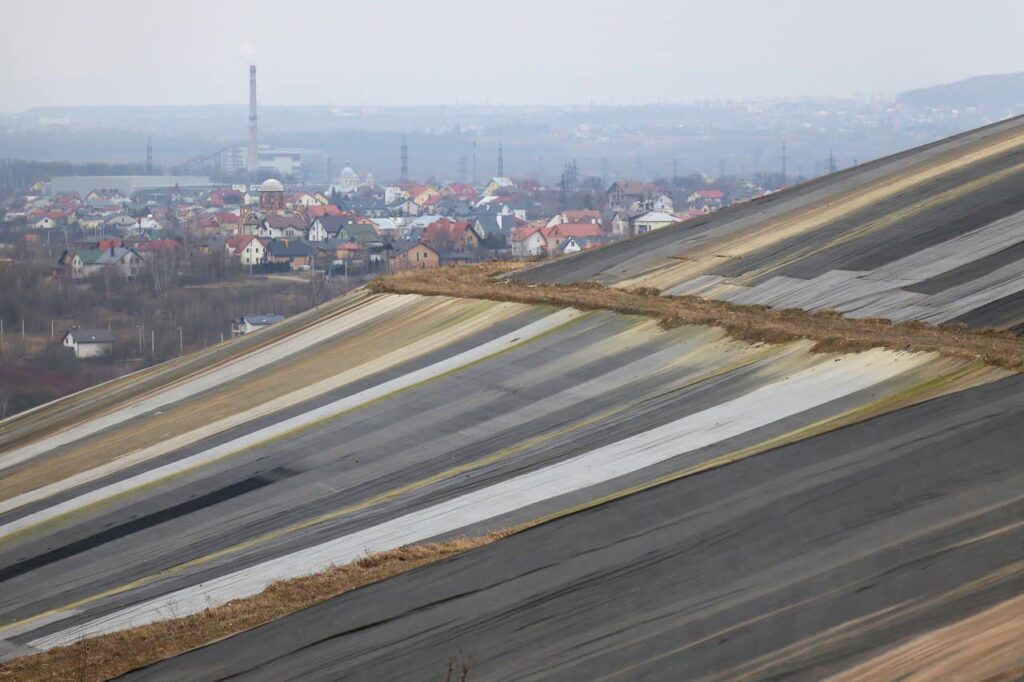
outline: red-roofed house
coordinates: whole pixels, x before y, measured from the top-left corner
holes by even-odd
[[[266,254],[266,244],[261,240],[251,235],[245,235],[229,239],[226,243],[225,247],[229,255],[238,257],[242,265],[256,265],[264,262]]]
[[[547,238],[551,228],[533,225],[514,228],[511,239],[511,247],[514,255],[521,257],[535,257],[547,254]]]
[[[555,225],[569,223],[591,223],[600,224],[602,219],[600,211],[594,210],[567,210],[556,215],[547,223],[547,227],[554,227]]]
[[[605,234],[601,226],[593,223],[566,223],[549,228],[546,241],[547,254],[559,254],[562,243],[570,237],[574,237],[591,240],[599,240],[603,242]]]
[[[700,210],[706,214],[722,206],[724,199],[724,192],[714,189],[706,189],[704,190],[697,190],[688,197],[687,201],[691,208],[695,208]]]
[[[478,195],[477,190],[470,185],[465,183],[450,183],[441,190],[441,194],[445,196],[453,196],[470,200],[475,199]]]
[[[314,218],[328,216],[341,216],[343,212],[341,210],[338,206],[331,204],[323,205],[318,204],[306,206],[303,211],[308,221],[312,221]]]
[[[453,221],[445,217],[429,225],[424,231],[420,240],[429,244],[441,252],[451,251],[460,252],[473,251],[479,247],[480,240],[471,223],[464,221]]]

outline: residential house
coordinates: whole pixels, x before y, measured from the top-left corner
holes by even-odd
[[[515,184],[509,177],[494,177],[486,184],[483,190],[483,194],[493,196],[502,193],[512,193],[517,189]]]
[[[632,222],[634,234],[642,234],[666,227],[679,222],[679,218],[669,213],[651,211],[635,218]]]
[[[137,243],[134,247],[144,259],[151,261],[162,256],[167,257],[178,256],[182,249],[182,244],[172,239],[156,239]]]
[[[482,214],[477,216],[474,222],[474,229],[481,239],[510,236],[515,228],[522,223],[515,215],[491,214]]]
[[[440,190],[443,195],[457,197],[468,200],[474,200],[478,195],[477,190],[469,184],[463,183],[450,183]]]
[[[329,239],[332,235],[327,230],[323,222],[320,218],[315,218],[310,224],[305,235],[306,240],[310,242],[323,242]]]
[[[609,224],[612,235],[623,237],[627,237],[632,235],[631,224],[632,216],[628,210],[620,208],[611,210],[609,220]]]
[[[511,240],[512,254],[518,257],[535,257],[547,255],[547,234],[550,228],[533,225],[514,228]]]
[[[724,200],[724,192],[716,189],[703,189],[694,191],[687,199],[687,203],[692,207],[699,205],[709,207],[708,212],[721,207]]]
[[[398,226],[394,219],[383,217],[378,218],[373,218],[373,223],[379,235],[384,236],[389,236],[393,238],[398,233]]]
[[[322,205],[318,204],[305,207],[302,212],[307,221],[312,221],[314,218],[324,216],[338,216],[342,215],[342,210],[337,206],[333,204]]]
[[[266,245],[266,263],[288,263],[290,270],[302,270],[311,268],[314,252],[312,246],[305,242],[297,239],[273,239]]]
[[[646,200],[659,191],[658,187],[650,183],[635,181],[620,181],[612,184],[607,191],[608,206],[612,208],[627,208],[634,202]]]
[[[653,199],[650,209],[657,212],[674,213],[674,200],[668,193],[662,193]]]
[[[472,224],[466,221],[453,221],[445,217],[428,226],[423,233],[421,241],[428,243],[444,255],[449,252],[462,253],[468,253],[476,251],[480,244],[481,239],[479,235],[474,229]]]
[[[73,349],[76,358],[90,358],[106,356],[112,354],[114,339],[109,329],[81,329],[73,328],[66,333],[62,340],[62,346]]]
[[[417,269],[427,269],[439,267],[441,259],[439,251],[435,249],[429,244],[420,242],[403,253],[392,258],[392,266],[394,270]]]
[[[246,315],[232,320],[231,331],[232,336],[238,336],[248,334],[284,320],[284,316],[280,315]]]
[[[111,218],[107,221],[107,227],[111,229],[123,231],[135,227],[137,223],[136,219],[126,215],[119,215]]]
[[[572,236],[565,240],[560,247],[562,254],[569,255],[601,246],[605,243],[603,238],[585,237],[578,237]]]
[[[416,186],[409,190],[409,199],[415,204],[420,207],[424,207],[430,202],[435,202],[440,199],[441,195],[437,189],[427,186]]]
[[[600,211],[594,210],[567,210],[552,217],[547,223],[547,227],[553,227],[559,224],[576,223],[574,224],[585,223],[591,223],[600,224],[602,217]]]
[[[225,245],[228,254],[237,257],[243,266],[251,266],[258,265],[265,262],[267,253],[266,244],[257,237],[250,235],[244,235],[228,239]]]
[[[363,245],[351,241],[332,239],[315,244],[317,256],[323,265],[337,266],[342,264],[346,264],[346,273],[351,265],[366,260],[366,254],[367,248]]]
[[[307,225],[305,220],[301,215],[294,213],[287,213],[283,214],[271,213],[264,217],[257,231],[256,236],[271,239],[287,239],[292,240],[304,237],[307,231]]]
[[[546,250],[548,254],[561,254],[561,247],[564,241],[571,237],[599,240],[603,243],[606,238],[605,234],[600,225],[592,223],[566,223],[549,228],[546,237]]]
[[[352,222],[348,222],[339,229],[335,236],[338,239],[346,241],[353,241],[364,245],[380,241],[380,235],[377,231],[374,223]]]
[[[143,266],[143,257],[133,248],[129,248],[112,246],[106,249],[89,249],[73,251],[64,251],[58,262],[58,269],[62,271],[69,269],[71,277],[77,279],[83,278],[103,271],[107,268],[112,268],[120,275],[124,277],[133,277],[139,274]]]
[[[388,212],[395,216],[417,216],[421,214],[421,207],[409,198],[399,198],[394,201],[387,204]]]

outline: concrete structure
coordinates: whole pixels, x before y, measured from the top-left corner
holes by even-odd
[[[256,66],[251,64],[250,69],[249,125],[249,132],[247,156],[247,171],[250,177],[254,176],[258,171],[258,137],[257,114],[256,71]]]
[[[162,175],[156,176],[128,175],[84,176],[54,176],[51,180],[50,190],[52,195],[76,193],[83,197],[96,189],[113,189],[128,197],[137,191],[179,188],[205,189],[214,185],[208,176],[182,176]]]

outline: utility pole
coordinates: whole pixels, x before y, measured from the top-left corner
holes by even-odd
[[[504,177],[503,145],[501,141],[499,141],[498,148],[498,158],[497,177]]]
[[[151,330],[151,356],[155,358],[155,330]]]
[[[406,136],[403,134],[401,148],[401,171],[400,180],[404,182],[408,180],[408,148]]]
[[[473,141],[472,146],[472,182],[471,184],[475,186],[477,181],[477,145],[476,141]]]
[[[146,169],[146,175],[149,176],[153,174],[152,139],[148,137],[147,142]]]
[[[54,337],[55,333],[55,324],[54,320],[51,319],[51,337],[50,335],[51,341]]]
[[[830,174],[836,172],[836,163],[834,153],[834,151],[830,149],[828,163],[828,171]]]
[[[144,334],[143,326],[145,326],[141,324],[137,326],[139,333],[139,352],[141,357],[143,353],[143,332]]]
[[[179,357],[183,356],[183,329],[180,325],[178,328],[179,334]]]
[[[787,150],[786,143],[787,142],[783,141],[782,146],[782,185],[785,186],[787,177]]]

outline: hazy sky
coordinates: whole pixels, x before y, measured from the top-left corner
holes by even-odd
[[[247,99],[247,63],[257,62],[262,104],[346,104],[465,103],[632,103],[750,96],[879,94],[981,74],[1024,70],[1024,51],[1019,47],[1024,5],[1020,0],[699,0],[517,0],[509,2],[474,0],[306,0],[299,2],[204,0],[0,0],[0,110],[15,111],[35,106],[70,104],[175,104],[242,103]]]

